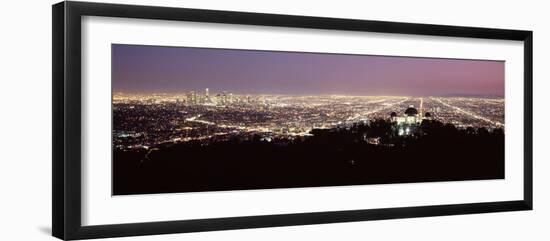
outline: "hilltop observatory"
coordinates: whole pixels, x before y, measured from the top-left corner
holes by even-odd
[[[408,135],[413,135],[417,132],[419,127],[423,120],[432,120],[432,117],[431,113],[427,112],[422,117],[422,105],[420,111],[411,104],[404,112],[402,116],[398,116],[396,112],[390,112],[390,120],[394,125],[394,129],[397,135],[401,136]]]

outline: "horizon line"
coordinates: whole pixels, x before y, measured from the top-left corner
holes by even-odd
[[[209,95],[211,96],[225,92],[228,94],[240,95],[259,96],[338,96],[361,97],[496,97],[505,98],[505,95],[495,94],[462,94],[458,93],[454,94],[424,95],[406,95],[384,94],[369,94],[365,95],[351,94],[340,94],[336,93],[316,94],[295,94],[265,93],[241,93],[225,91],[217,92],[213,92],[209,90]],[[172,92],[164,91],[155,92],[137,91],[112,91],[112,96],[119,95],[182,95],[189,94],[190,92],[194,92],[197,94],[205,95],[204,91],[187,90],[185,91],[176,91]]]

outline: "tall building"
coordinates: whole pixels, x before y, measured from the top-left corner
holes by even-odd
[[[205,90],[205,94],[203,104],[211,104],[212,102],[212,100],[209,95],[209,88],[206,88]]]
[[[419,114],[419,116],[423,116],[423,110],[424,112],[423,107],[423,98],[420,98]]]
[[[224,105],[228,104],[227,93],[226,91],[222,91],[221,96],[221,103]]]
[[[190,91],[187,95],[187,103],[192,105],[197,104],[196,101],[196,96],[194,91]]]

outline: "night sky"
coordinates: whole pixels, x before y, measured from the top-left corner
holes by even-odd
[[[348,95],[386,95],[431,96],[466,95],[487,96],[504,96],[504,61],[490,61],[397,57],[357,55],[303,53],[175,47],[142,46],[134,45],[112,45],[112,83],[114,92],[147,93],[201,91],[208,87],[211,93],[225,91],[237,94],[278,94],[301,95],[337,94]]]

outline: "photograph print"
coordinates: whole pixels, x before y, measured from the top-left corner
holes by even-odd
[[[459,59],[326,53],[113,44],[112,49],[112,195],[120,195],[309,187],[500,179],[504,179],[505,141],[504,61],[494,60]]]

